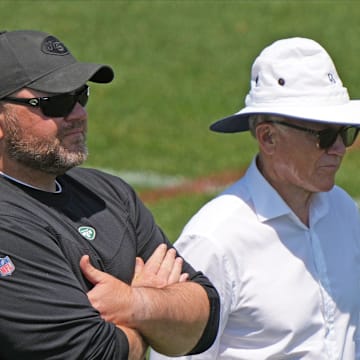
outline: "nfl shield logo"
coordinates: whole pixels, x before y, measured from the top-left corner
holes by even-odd
[[[6,257],[2,258],[0,258],[0,277],[3,277],[11,275],[14,272],[15,268],[15,267],[11,260],[7,255]]]

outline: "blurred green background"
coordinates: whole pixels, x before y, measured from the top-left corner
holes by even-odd
[[[249,87],[250,67],[255,57],[263,47],[280,38],[295,36],[309,37],[321,43],[333,57],[339,73],[352,96],[360,98],[360,66],[358,57],[360,53],[360,2],[335,0],[327,1],[246,1],[164,0],[130,1],[60,0],[42,1],[0,0],[1,28],[6,30],[23,29],[36,29],[49,32],[59,37],[79,60],[112,64],[117,76],[109,86],[93,85],[91,89],[92,97],[89,103],[89,140],[90,156],[86,165],[108,170],[123,177],[135,187],[171,240],[175,240],[185,223],[194,212],[221,188],[212,188],[203,193],[184,192],[180,196],[162,197],[153,202],[143,195],[153,190],[229,171],[240,171],[248,165],[257,149],[249,133],[229,135],[211,133],[208,129],[209,123],[240,110]],[[349,152],[337,179],[338,184],[347,189],[354,198],[360,199],[358,151],[354,149]]]

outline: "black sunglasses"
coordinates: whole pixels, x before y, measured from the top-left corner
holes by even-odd
[[[79,89],[73,92],[62,94],[45,97],[30,98],[26,98],[4,97],[0,101],[4,101],[12,103],[21,104],[28,106],[35,107],[40,107],[41,111],[45,116],[54,117],[64,117],[70,114],[78,101],[82,106],[86,106],[89,96],[89,87],[85,85]]]
[[[306,132],[311,134],[315,136],[318,140],[317,146],[321,149],[327,149],[331,147],[336,141],[338,136],[340,135],[345,146],[348,147],[354,143],[356,139],[360,129],[356,127],[350,126],[345,126],[338,129],[331,128],[327,128],[319,131],[296,125],[280,121],[274,120],[268,120],[267,123],[273,123],[285,126]]]

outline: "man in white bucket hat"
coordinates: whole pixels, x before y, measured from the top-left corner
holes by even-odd
[[[360,228],[358,208],[349,195],[335,184],[335,177],[348,146],[354,144],[360,124],[360,101],[351,100],[327,52],[315,41],[303,38],[291,38],[277,41],[262,51],[253,64],[250,91],[246,98],[246,106],[237,113],[211,124],[212,131],[229,133],[250,130],[257,141],[259,150],[244,177],[207,204],[191,219],[174,245],[192,265],[205,272],[218,289],[221,299],[221,316],[219,332],[216,341],[209,350],[190,359],[228,359],[261,360],[267,359],[346,360],[360,359],[358,329],[360,306]],[[151,360],[167,358],[153,352]]]

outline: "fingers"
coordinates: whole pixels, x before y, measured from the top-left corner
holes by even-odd
[[[141,272],[143,269],[145,264],[144,263],[142,259],[143,258],[137,257],[136,258],[134,274],[134,277],[138,276]]]
[[[147,286],[160,288],[175,283],[188,281],[189,276],[186,272],[182,274],[183,260],[181,257],[177,257],[176,249],[172,248],[168,249],[166,244],[160,244],[144,265],[143,260],[139,257],[136,258],[135,265],[134,274],[131,285],[134,287]],[[92,266],[88,255],[84,255],[80,261],[80,267],[82,272],[86,279],[94,285],[104,282],[110,275],[99,270]]]
[[[160,244],[146,262],[145,266],[147,271],[151,273],[157,274],[163,261],[167,254],[167,245],[165,244]]]
[[[188,278],[188,274],[182,274],[183,260],[181,257],[177,257],[176,249],[172,248],[168,249],[167,244],[160,244],[146,262],[145,265],[141,258],[136,258],[134,273],[131,285],[134,287],[151,287],[162,288],[168,285],[180,282],[185,282]]]
[[[179,282],[184,282],[188,281],[189,277],[189,274],[187,273],[182,273],[183,262],[184,262],[182,258],[181,257],[177,257],[175,260],[174,264],[168,278],[168,285],[171,284],[173,284]]]
[[[184,273],[180,275],[179,282],[182,283],[180,282],[185,282],[189,280],[189,275],[188,273]]]
[[[91,282],[94,285],[98,283],[103,279],[104,273],[92,266],[88,255],[83,255],[80,261],[80,267],[84,276],[85,276],[87,280]]]
[[[168,285],[176,283],[181,281],[182,282],[187,281],[188,277],[188,274],[182,274],[183,259],[177,256],[176,250],[173,248],[168,249],[165,244],[161,244],[154,252],[152,256],[148,260],[145,265],[145,269],[148,270],[153,271],[157,278],[160,283]]]
[[[136,287],[137,286],[141,286],[141,282],[139,282],[141,275],[145,265],[141,257],[136,257],[135,265],[134,274],[131,285]]]
[[[179,271],[179,261],[176,261],[176,250],[172,248],[171,247],[166,253],[159,267],[158,272],[158,276],[165,279],[170,279],[171,275],[176,276],[176,275]],[[180,266],[182,267],[182,260]],[[181,273],[181,268],[180,271]]]
[[[173,259],[174,260],[169,273],[168,276],[168,284],[172,284],[178,282],[180,282],[179,281],[181,274],[183,262],[183,259],[180,257],[178,257]],[[176,252],[175,255],[176,257]]]

